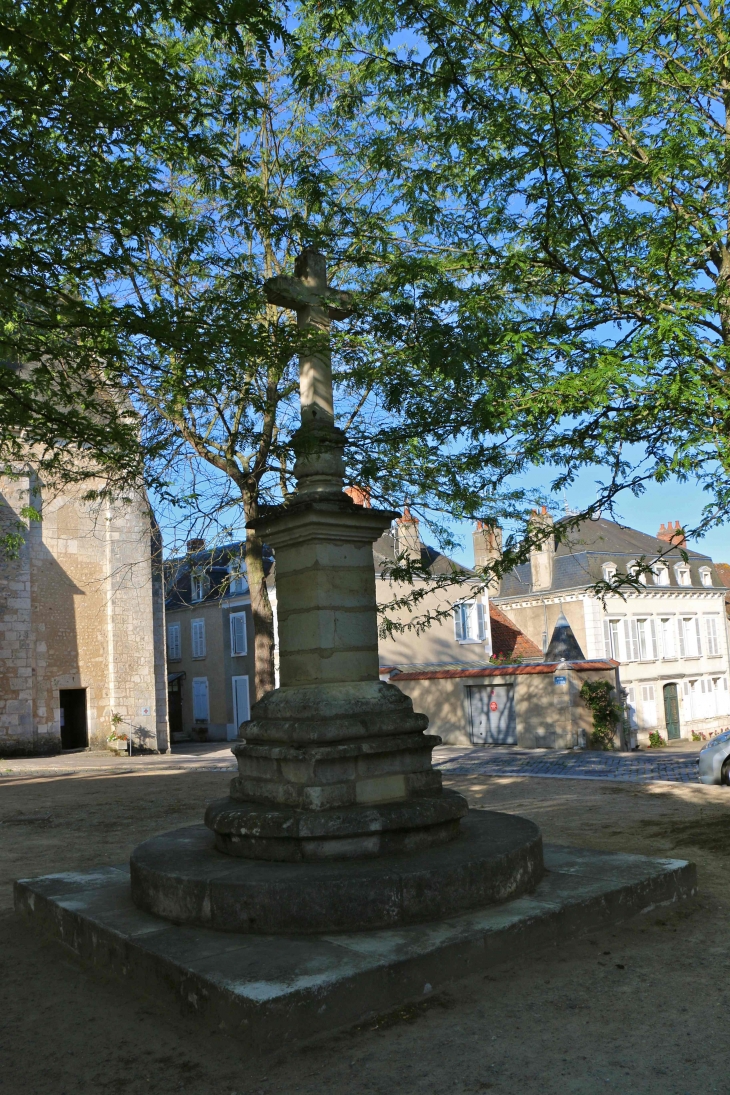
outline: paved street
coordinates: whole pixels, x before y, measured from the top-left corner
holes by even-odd
[[[702,743],[683,742],[663,749],[626,754],[619,753],[525,750],[514,747],[464,747],[444,746],[434,751],[435,764],[447,775],[521,776],[635,782],[697,782],[697,754]],[[66,753],[55,757],[0,760],[0,778],[42,778],[66,776],[125,774],[145,770],[150,773],[193,771],[234,771],[235,763],[227,743],[202,745],[187,743],[175,746],[172,755],[121,757],[104,752]]]

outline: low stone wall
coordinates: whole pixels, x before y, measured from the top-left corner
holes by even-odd
[[[513,688],[514,718],[517,745],[526,748],[566,749],[587,746],[593,727],[592,713],[578,694],[584,681],[607,679],[619,695],[618,663],[606,660],[554,664],[546,663],[478,669],[423,670],[392,674],[389,680],[412,698],[415,710],[425,713],[429,719],[429,731],[442,737],[444,744],[474,745],[468,688],[478,686],[507,685]]]

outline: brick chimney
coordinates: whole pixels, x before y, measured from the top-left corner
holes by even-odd
[[[418,530],[419,520],[411,514],[407,503],[404,507],[403,516],[396,521],[397,528],[396,535],[397,550],[399,554],[405,554],[407,558],[421,562],[421,544]]]
[[[205,550],[205,540],[202,538],[192,538],[187,541],[187,553],[192,554]]]
[[[669,520],[666,527],[663,522],[657,534],[657,538],[680,548],[686,548],[686,538],[683,529],[678,521],[673,522]]]
[[[552,588],[553,574],[553,560],[555,552],[555,543],[553,535],[547,534],[539,545],[534,545],[530,551],[530,559],[532,586],[533,591],[546,590]],[[554,522],[546,506],[542,506],[540,511],[533,510],[530,519],[530,532],[546,533],[553,528]]]
[[[356,485],[345,487],[344,493],[349,496],[355,505],[365,508],[371,508],[370,492],[367,488],[363,488]]]
[[[494,560],[501,558],[502,552],[502,529],[488,521],[477,520],[473,534],[474,565],[477,569],[485,567]],[[493,596],[498,593],[500,583],[499,579],[492,577],[488,583],[489,591]]]

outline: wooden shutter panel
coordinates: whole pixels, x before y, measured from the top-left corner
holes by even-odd
[[[457,641],[465,639],[464,628],[463,613],[461,604],[454,606],[454,621],[455,637]]]
[[[483,641],[485,637],[485,607],[483,603],[477,601],[476,608],[477,638],[481,641]]]

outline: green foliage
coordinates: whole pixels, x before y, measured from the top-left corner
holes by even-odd
[[[667,741],[662,737],[658,731],[654,731],[649,734],[649,748],[660,748],[667,745]]]
[[[611,750],[614,746],[614,738],[621,713],[619,707],[611,698],[615,690],[607,680],[584,681],[580,690],[579,695],[590,709],[593,717],[593,731],[591,735],[591,744],[596,748],[603,750]]]

